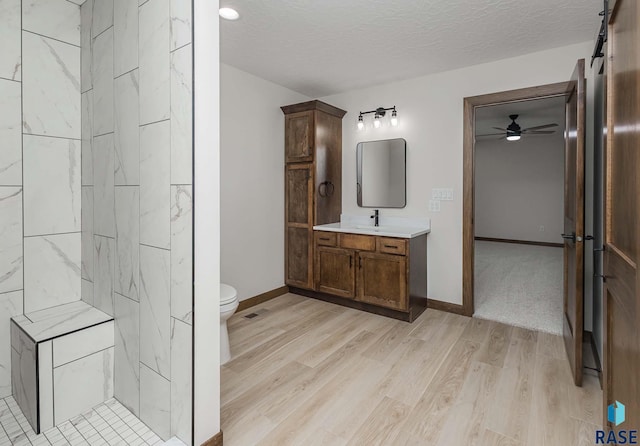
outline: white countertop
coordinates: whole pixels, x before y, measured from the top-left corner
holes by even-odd
[[[389,225],[381,225],[376,227],[371,224],[367,225],[359,224],[352,222],[341,222],[314,226],[313,229],[323,231],[349,233],[368,235],[372,235],[403,238],[411,238],[430,233],[430,225],[411,226]]]

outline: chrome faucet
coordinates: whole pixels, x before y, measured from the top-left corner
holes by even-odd
[[[377,227],[379,226],[379,211],[377,208],[375,211],[374,209],[374,214],[369,217],[373,219],[374,219],[374,226]]]

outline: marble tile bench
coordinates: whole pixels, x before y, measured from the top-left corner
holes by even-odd
[[[12,391],[15,399],[36,433],[41,433],[70,419],[113,397],[114,341],[114,322],[112,317],[83,302],[78,301],[11,318],[11,337]]]

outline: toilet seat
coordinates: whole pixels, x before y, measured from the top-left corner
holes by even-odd
[[[225,306],[234,302],[237,301],[237,293],[236,289],[229,285],[222,283],[220,285],[220,305]]]

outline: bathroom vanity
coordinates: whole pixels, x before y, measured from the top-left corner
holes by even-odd
[[[352,223],[335,223],[314,226],[314,291],[293,289],[293,292],[411,322],[419,316],[427,307],[427,242],[428,226],[417,227],[360,225]]]
[[[342,219],[342,119],[346,112],[323,102],[317,100],[281,107],[285,117],[285,282],[291,292],[411,322],[427,308],[427,237],[431,224],[401,218],[387,219],[392,226],[378,226],[378,210],[373,221],[368,218]],[[357,202],[360,207],[400,208],[406,206],[406,141],[401,139],[358,143],[357,151]]]

